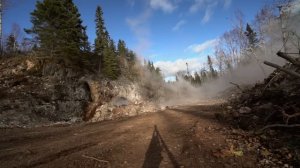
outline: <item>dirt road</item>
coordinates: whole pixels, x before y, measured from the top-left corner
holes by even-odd
[[[68,167],[72,168],[81,167],[106,167],[117,168],[121,167],[132,168],[185,167],[183,168],[236,167],[256,167],[256,157],[254,153],[243,153],[233,152],[233,147],[228,141],[229,138],[234,139],[236,135],[231,134],[228,127],[220,123],[215,119],[214,114],[222,110],[222,107],[218,105],[196,105],[192,106],[186,106],[174,107],[160,112],[148,114],[118,121],[110,121],[99,123],[49,127],[26,129],[17,128],[11,129],[1,129],[0,146],[0,168],[15,167],[30,168],[35,167],[64,168]],[[231,155],[229,151],[236,153]]]

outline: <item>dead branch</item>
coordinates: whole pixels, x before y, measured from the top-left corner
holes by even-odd
[[[282,111],[282,115],[287,118],[286,120],[286,124],[288,124],[290,119],[293,118],[300,116],[300,113],[288,114],[284,111]]]
[[[280,66],[276,64],[266,61],[264,61],[264,64],[270,66],[286,73],[290,75],[295,77],[300,78],[300,74],[296,72],[292,71],[291,71]]]
[[[287,114],[283,108],[279,106],[276,105],[275,108],[276,106],[277,110],[278,108],[284,118],[286,125],[290,124],[289,123],[289,121],[292,117],[293,118],[300,116],[300,112],[298,113],[291,114]]]
[[[288,55],[287,54],[280,51],[276,53],[278,54],[277,55],[282,58],[285,59],[291,63],[299,67],[300,67],[300,62],[297,61],[292,57]]]
[[[261,134],[264,130],[277,127],[288,128],[300,127],[300,124],[287,125],[285,124],[271,124],[273,125],[268,125],[264,127],[257,131],[256,130],[256,134]]]
[[[273,111],[264,119],[264,123],[268,122],[268,121],[275,113],[275,111]]]
[[[105,160],[101,160],[94,157],[83,155],[82,156],[82,157],[90,159],[95,160],[99,162],[105,163],[109,166],[107,167],[111,167],[110,164],[110,162]]]
[[[264,93],[267,88],[271,85],[278,75],[280,73],[276,73],[272,78],[266,85],[264,88],[262,93]]]
[[[235,86],[241,91],[243,92],[243,91],[239,85],[235,83],[231,82],[228,82],[231,84]]]

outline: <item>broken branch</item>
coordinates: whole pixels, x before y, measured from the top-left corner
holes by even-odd
[[[243,92],[243,91],[239,85],[235,83],[231,82],[228,82],[231,84],[235,86],[240,90]]]
[[[276,53],[278,54],[277,55],[282,58],[285,59],[291,63],[295,65],[300,67],[300,62],[297,61],[292,57],[288,55],[287,54],[280,51]]]
[[[291,71],[280,66],[276,64],[266,61],[264,61],[264,64],[270,66],[286,73],[290,75],[295,77],[300,78],[300,74],[296,72],[292,71]]]
[[[271,128],[279,127],[288,128],[300,127],[300,124],[287,125],[285,124],[271,124],[273,125],[268,125],[257,131],[256,134],[260,134],[263,133],[264,130]]]
[[[287,118],[286,121],[287,125],[288,124],[290,119],[293,118],[300,116],[300,113],[288,114],[284,111],[282,111],[282,115]]]

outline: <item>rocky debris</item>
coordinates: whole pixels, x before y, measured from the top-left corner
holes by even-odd
[[[239,109],[239,113],[242,114],[247,114],[251,113],[251,108],[247,107],[242,107]]]
[[[95,122],[107,120],[113,120],[122,118],[126,117],[130,117],[139,115],[144,113],[155,112],[159,109],[155,105],[151,103],[131,104],[130,104],[126,106],[119,106],[121,107],[114,106],[108,103],[109,104],[100,105],[102,106],[97,107],[96,111],[94,115],[91,119],[90,121],[93,122]]]

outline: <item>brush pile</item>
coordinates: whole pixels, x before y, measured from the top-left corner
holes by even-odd
[[[246,130],[255,137],[258,137],[260,142],[268,152],[268,153],[258,149],[262,156],[262,167],[271,167],[275,165],[281,165],[284,167],[291,167],[282,165],[291,165],[294,167],[300,167],[300,111],[300,59],[278,51],[278,56],[287,60],[287,62],[283,67],[266,61],[264,63],[269,66],[276,68],[276,69],[269,77],[265,79],[263,83],[257,84],[251,88],[242,90],[242,92],[238,95],[231,97],[230,104],[227,108],[229,119],[233,126]]]
[[[282,67],[278,65],[265,61],[264,64],[277,68],[274,72],[260,84],[256,84],[253,88],[245,90],[243,92],[240,96],[234,97],[231,101],[236,112],[234,114],[234,120],[240,128],[250,130],[259,129],[259,132],[272,128],[294,128],[298,129],[300,126],[300,59],[292,57],[287,54],[282,52],[278,52],[277,55],[287,60],[289,62]]]

